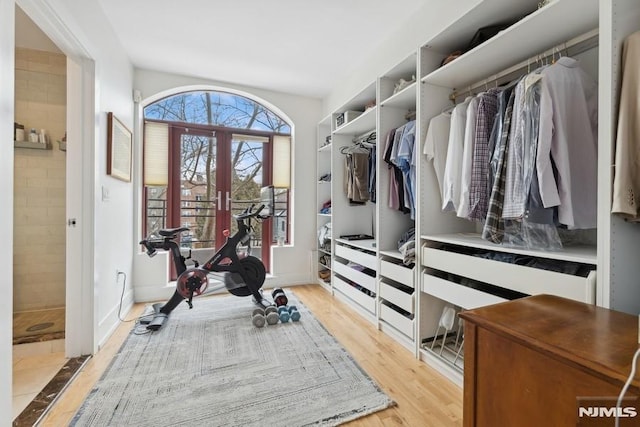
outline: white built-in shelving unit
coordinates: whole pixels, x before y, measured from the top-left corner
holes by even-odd
[[[627,222],[610,214],[617,106],[622,42],[630,33],[640,30],[640,3],[635,0],[555,0],[538,9],[538,0],[485,0],[420,46],[412,53],[334,111],[319,124],[318,147],[330,134],[332,145],[318,149],[318,175],[331,168],[332,216],[318,215],[318,223],[333,221],[331,280],[326,287],[425,361],[459,384],[462,380],[464,326],[455,318],[452,328],[442,328],[448,309],[458,312],[531,294],[548,293],[631,313],[640,313],[640,287],[636,284],[640,273],[640,225]],[[565,246],[562,250],[516,248],[493,244],[481,239],[479,226],[440,209],[441,202],[433,165],[421,153],[417,171],[418,208],[415,219],[387,207],[389,169],[382,159],[386,134],[407,122],[407,112],[416,112],[416,143],[420,154],[430,120],[457,101],[468,91],[507,81],[525,73],[538,58],[561,53],[576,57],[599,84],[598,189],[598,228],[578,246]],[[344,159],[340,149],[353,143],[353,138],[370,131],[377,132],[377,203],[351,207],[342,192]],[[507,254],[586,266],[589,274],[575,275],[472,256],[472,252]],[[508,21],[515,22],[505,30],[444,66],[439,65],[450,52],[464,48],[478,28]],[[411,227],[416,228],[416,264],[414,268],[406,267],[397,246],[398,239]],[[363,111],[361,115],[339,127],[334,126],[336,117],[346,110]],[[357,233],[373,234],[374,240],[346,241],[338,236]],[[325,183],[318,183],[318,205],[328,194]],[[400,79],[411,82],[399,91],[393,90]],[[376,99],[376,106],[364,111],[372,99]]]

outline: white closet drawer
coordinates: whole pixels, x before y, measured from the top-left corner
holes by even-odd
[[[339,274],[356,283],[373,292],[377,291],[376,290],[375,283],[375,277],[370,276],[346,265],[337,260],[334,263],[334,271]]]
[[[381,260],[380,273],[383,276],[389,278],[402,284],[414,288],[414,282],[413,278],[414,270],[406,267],[402,265],[395,264],[389,261]]]
[[[474,289],[427,274],[423,274],[423,287],[422,291],[426,293],[453,304],[467,310],[503,302],[508,300],[476,289]]]
[[[340,245],[336,245],[335,250],[336,255],[343,258],[374,270],[377,270],[376,256],[345,246]]]
[[[415,313],[414,306],[414,294],[409,294],[395,287],[381,279],[379,291],[380,297],[390,302],[406,311],[411,313]]]
[[[587,303],[595,303],[595,270],[586,278],[534,268],[501,262],[427,247],[422,247],[422,264],[428,267],[501,287],[530,295],[541,294],[550,294],[564,297]]]
[[[380,318],[387,323],[411,339],[415,338],[414,337],[414,321],[398,312],[391,307],[384,304],[380,304]]]
[[[375,314],[375,298],[372,297],[364,293],[340,279],[339,277],[335,277],[333,284],[334,290],[337,290],[348,297],[355,302],[370,312]]]

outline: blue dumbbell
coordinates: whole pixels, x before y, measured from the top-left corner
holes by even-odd
[[[294,305],[292,305],[288,307],[288,312],[289,310],[290,317],[293,322],[296,322],[300,320],[301,315],[296,306]]]
[[[280,306],[279,308],[278,306],[278,311],[279,317],[281,322],[284,323],[288,322],[291,316],[287,306]]]

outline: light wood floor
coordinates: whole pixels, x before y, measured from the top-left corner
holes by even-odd
[[[364,369],[398,405],[349,423],[349,427],[400,426],[462,426],[462,390],[424,363],[414,358],[413,354],[365,320],[347,306],[333,297],[318,285],[305,285],[292,288],[295,293],[327,329],[352,355]],[[91,359],[44,419],[41,425],[56,427],[67,425],[126,337],[133,324],[122,324],[103,348]],[[132,318],[140,314],[145,306],[138,303],[127,318]]]

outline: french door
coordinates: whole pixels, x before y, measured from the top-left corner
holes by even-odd
[[[167,227],[188,227],[190,231],[189,235],[183,237],[181,245],[196,250],[218,250],[226,240],[225,231],[235,232],[236,226],[233,215],[239,213],[253,204],[259,204],[260,188],[270,183],[270,138],[266,136],[246,135],[218,129],[213,130],[200,128],[172,125],[170,131],[169,181],[167,203]],[[267,223],[255,223],[254,227],[256,232],[252,244],[252,255],[259,257],[268,266],[271,241],[270,236],[270,227],[266,227]]]

